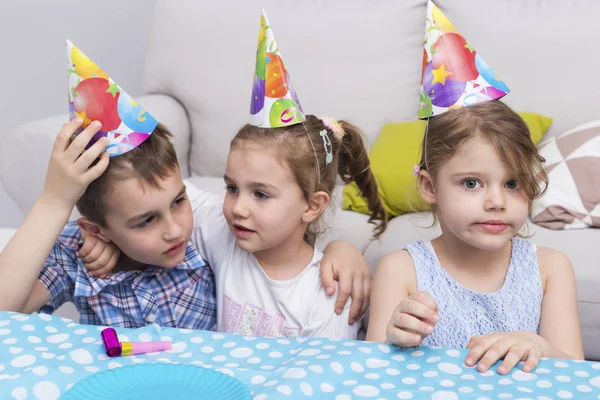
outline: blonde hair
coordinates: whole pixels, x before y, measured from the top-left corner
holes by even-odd
[[[483,137],[493,145],[503,161],[517,180],[527,196],[530,204],[544,193],[548,184],[548,178],[543,166],[544,158],[540,155],[531,139],[529,128],[520,116],[509,107],[497,99],[467,107],[452,110],[431,118],[428,123],[428,130],[422,142],[420,169],[428,172],[435,185],[435,178],[442,164],[455,154],[458,148],[465,140],[477,136]],[[434,225],[436,221],[435,210],[433,206],[434,216]]]
[[[306,200],[319,190],[331,195],[335,187],[338,174],[344,183],[355,182],[361,191],[361,195],[366,199],[371,214],[369,220],[370,224],[378,221],[374,230],[374,237],[381,235],[387,226],[387,216],[378,194],[378,187],[371,169],[362,134],[358,128],[343,120],[337,121],[343,132],[334,133],[331,129],[332,124],[326,124],[315,115],[307,115],[304,123],[278,128],[262,128],[247,124],[243,126],[231,142],[231,151],[247,143],[255,143],[273,148],[280,159],[286,162],[302,192]],[[324,138],[320,134],[324,129],[331,144],[332,161],[327,162],[328,155],[323,144]],[[314,243],[317,233],[312,223],[307,233],[309,243]]]

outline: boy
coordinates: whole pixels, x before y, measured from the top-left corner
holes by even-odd
[[[118,326],[132,328],[155,322],[161,325],[213,330],[216,309],[213,274],[190,243],[193,222],[192,213],[168,130],[159,124],[150,136],[136,148],[110,160],[105,150],[107,140],[103,137],[88,149],[84,149],[102,125],[97,121],[91,124],[69,144],[69,139],[82,124],[82,119],[78,118],[64,125],[56,140],[50,159],[44,190],[21,227],[0,255],[0,309],[29,313],[38,310],[51,312],[67,301],[73,301],[81,314],[81,323]],[[77,251],[83,242],[81,229],[102,241],[114,243],[122,252],[116,263],[116,272],[108,279],[98,279],[86,273]],[[74,222],[66,223],[74,204],[83,217]]]

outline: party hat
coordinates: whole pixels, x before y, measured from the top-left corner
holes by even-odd
[[[250,124],[260,127],[274,128],[296,124],[304,121],[305,117],[289,75],[284,64],[264,9],[262,11],[258,41],[258,45],[250,111]]]
[[[83,126],[74,135],[78,134],[93,121],[98,119],[102,124],[102,128],[91,140],[88,147],[94,143],[102,137],[107,137],[109,141],[106,151],[112,156],[117,156],[125,153],[133,149],[143,142],[153,131],[159,123],[152,116],[79,49],[67,40],[68,77],[69,83],[69,108],[70,118],[81,117],[84,121]]]
[[[423,59],[419,118],[425,118],[440,114],[452,109],[501,98],[510,92],[509,88],[499,79],[485,61],[457,30],[433,2],[429,0],[427,14]]]

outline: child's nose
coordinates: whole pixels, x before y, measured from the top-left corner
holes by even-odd
[[[234,202],[232,207],[232,211],[235,216],[242,218],[247,218],[249,215],[248,208],[246,203],[246,199],[242,196],[238,196]]]
[[[506,203],[505,192],[501,189],[492,189],[487,192],[486,203],[486,209],[496,210],[500,209],[501,210],[505,209]]]
[[[163,236],[165,240],[169,241],[170,240],[174,240],[180,238],[183,233],[183,227],[176,219],[171,216],[171,217],[167,219],[167,224],[166,229]]]

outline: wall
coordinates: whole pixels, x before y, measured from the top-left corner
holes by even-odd
[[[95,2],[86,0],[0,0],[0,71],[1,87],[0,106],[0,147],[4,135],[17,125],[33,120],[67,112],[67,81],[65,39],[69,39],[98,64],[130,94],[135,96],[141,93],[141,76],[153,14],[155,0],[104,0]],[[20,211],[0,186],[0,226],[18,226],[22,218]]]

